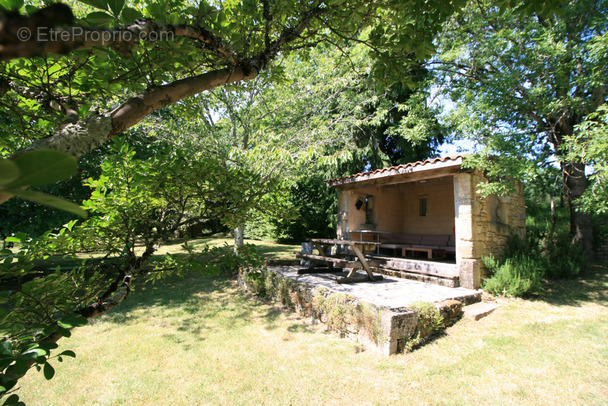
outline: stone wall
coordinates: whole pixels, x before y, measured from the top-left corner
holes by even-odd
[[[398,232],[413,234],[448,235],[453,235],[454,231],[454,220],[455,216],[453,182],[452,177],[444,177],[433,179],[406,183],[400,185],[402,190],[402,199],[400,203],[403,208],[403,224]],[[421,216],[420,211],[420,199],[424,197],[427,201],[427,216]]]
[[[491,254],[500,255],[503,251],[509,237],[514,234],[525,237],[525,205],[522,185],[518,183],[515,194],[505,196],[489,196],[483,199],[476,193],[478,184],[486,179],[478,172],[461,172],[454,177],[456,224],[456,260],[459,268],[460,286],[473,289],[479,288],[485,270],[481,259]]]
[[[258,295],[281,303],[292,310],[320,321],[330,329],[337,331],[342,335],[358,342],[367,348],[386,355],[411,350],[413,345],[423,344],[430,338],[426,326],[421,326],[417,311],[407,309],[390,309],[370,304],[345,293],[333,292],[329,288],[299,283],[271,270],[241,270],[239,272],[239,284],[244,288]],[[441,320],[441,329],[454,323],[462,315],[462,303],[456,299],[428,305],[438,308],[437,314]],[[437,334],[434,329],[430,334]]]

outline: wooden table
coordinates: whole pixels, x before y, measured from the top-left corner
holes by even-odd
[[[349,230],[349,233],[359,233],[360,238],[359,241],[363,241],[363,235],[368,234],[372,236],[373,240],[374,241],[379,243],[380,241],[380,235],[383,234],[389,234],[389,232],[383,231],[374,230],[366,229],[362,229],[360,230]],[[379,253],[380,246],[379,244],[376,248],[376,253]]]
[[[375,265],[375,261],[365,258],[366,254],[375,250],[379,244],[378,242],[329,239],[311,239],[312,243],[319,253],[319,255],[297,253],[296,256],[300,258],[316,261],[323,261],[328,263],[330,269],[335,265],[344,268],[351,268],[349,274],[344,278],[339,279],[337,283],[344,283],[381,280],[382,276],[374,276],[371,267]],[[334,245],[348,246],[354,253],[357,258],[356,260],[351,260],[327,253]],[[355,275],[358,269],[363,269],[368,275],[362,278]]]

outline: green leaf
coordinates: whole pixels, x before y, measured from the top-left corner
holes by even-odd
[[[44,377],[48,380],[52,379],[55,373],[55,369],[47,362],[46,364],[45,362],[43,369]]]
[[[48,194],[26,190],[10,190],[5,192],[21,198],[58,209],[73,213],[83,218],[87,218],[88,215],[86,211],[76,204],[66,200]]]
[[[53,342],[48,342],[46,343],[41,343],[39,347],[48,351],[58,348],[58,344]]]
[[[134,9],[130,7],[124,7],[122,11],[121,19],[123,23],[127,24],[131,24],[133,23],[138,19],[139,19],[143,17],[142,13],[138,10]]]
[[[70,337],[71,335],[71,331],[68,329],[61,327],[57,327],[57,332],[63,336],[64,337]]]
[[[30,364],[22,359],[18,359],[20,360],[17,360],[14,366],[15,373],[19,376],[24,376],[30,368]]]
[[[74,313],[67,315],[61,319],[58,323],[60,326],[64,328],[81,327],[87,324],[87,319],[84,317],[78,314]]]
[[[19,9],[23,6],[24,2],[23,0],[0,0],[0,6],[1,6],[10,11],[18,10]]]
[[[3,354],[12,354],[13,349],[12,342],[8,341],[4,341],[0,346],[0,350],[1,349]]]
[[[40,185],[56,182],[68,178],[76,172],[77,166],[76,160],[73,156],[58,151],[44,150],[35,150],[24,153],[14,160],[20,171],[21,175],[15,180],[6,185],[6,189],[24,186]]]
[[[6,184],[14,180],[19,176],[20,172],[19,168],[16,163],[10,160],[6,159],[0,159],[0,185]]]
[[[61,356],[66,356],[70,357],[75,358],[76,356],[75,352],[71,350],[66,350],[59,354]]]
[[[25,9],[28,15],[32,15],[33,14],[39,10],[39,8],[31,5],[27,5],[26,4]]]
[[[124,5],[124,0],[108,0],[108,4],[110,8],[114,14],[114,16],[118,17]]]
[[[147,10],[151,17],[156,19],[160,19],[165,16],[163,15],[164,11],[159,4],[155,3],[152,3],[147,5]]]
[[[35,360],[39,358],[39,357],[43,357],[47,355],[47,351],[44,350],[40,348],[34,348],[30,350],[23,353],[20,357],[21,359],[30,360]]]
[[[106,10],[108,9],[108,5],[106,1],[104,0],[78,0],[81,2],[99,9]]]
[[[18,402],[19,398],[19,396],[15,394],[11,394],[6,400],[4,404],[5,405],[14,405]]]
[[[87,15],[85,19],[89,24],[97,26],[109,26],[115,19],[114,17],[106,13],[102,12],[92,12]]]

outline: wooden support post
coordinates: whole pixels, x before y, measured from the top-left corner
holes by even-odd
[[[360,262],[361,262],[363,268],[366,272],[369,278],[369,280],[373,281],[374,280],[374,276],[372,271],[368,264],[366,259],[362,251],[355,245],[353,245],[352,248]],[[351,276],[349,272],[349,277]]]

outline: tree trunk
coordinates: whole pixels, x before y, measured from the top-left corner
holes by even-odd
[[[244,224],[239,224],[234,230],[234,251],[238,256],[240,248],[243,247],[244,243]]]
[[[550,195],[551,215],[551,219],[552,227],[555,227],[556,223],[556,215],[555,198],[552,192]]]
[[[589,214],[577,210],[577,199],[581,197],[587,188],[587,179],[585,173],[585,165],[582,163],[566,163],[564,167],[566,190],[566,196],[570,212],[570,227],[574,242],[580,244],[589,259],[595,259],[595,254],[593,244],[593,228],[591,218]]]

